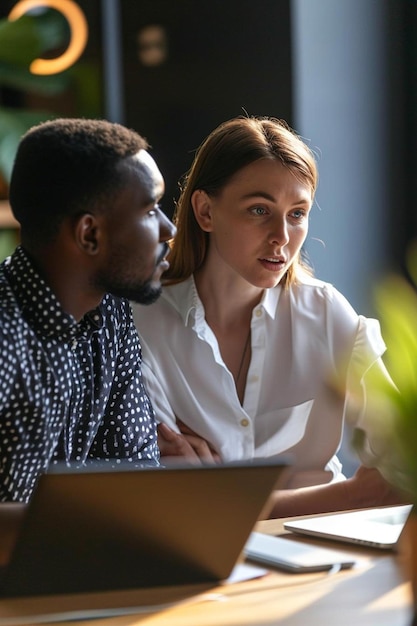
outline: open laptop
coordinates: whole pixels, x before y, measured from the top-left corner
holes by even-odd
[[[246,541],[273,489],[280,485],[289,461],[279,458],[272,461],[252,461],[218,465],[134,469],[122,464],[116,469],[91,467],[84,470],[55,472],[41,476],[26,512],[16,544],[0,581],[0,597],[12,597],[30,595],[71,593],[215,582],[228,578],[242,551]]]
[[[298,534],[356,544],[360,544],[368,547],[384,549],[395,549],[407,519],[413,505],[400,505],[346,512],[327,515],[318,515],[302,519],[295,519],[284,523],[285,529]]]

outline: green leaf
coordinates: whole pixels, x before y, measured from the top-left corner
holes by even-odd
[[[22,136],[28,129],[37,124],[52,118],[56,115],[46,111],[30,111],[0,108],[0,169],[6,181],[9,182],[13,165],[14,159],[19,142]]]
[[[17,20],[11,22],[7,19],[0,20],[0,61],[10,64],[28,67],[32,60],[41,55],[44,49],[42,42],[40,33],[35,20],[29,16],[23,16]]]
[[[414,289],[405,279],[395,276],[390,276],[375,290],[375,300],[381,323],[383,336],[387,346],[386,362],[391,375],[400,389],[407,387],[416,391],[417,395],[417,295]]]
[[[4,260],[8,256],[12,253],[18,243],[15,229],[2,229],[0,232],[0,262]]]
[[[377,417],[373,428],[380,428],[376,435],[388,436],[388,444],[396,461],[387,469],[386,460],[382,460],[385,472],[389,471],[388,479],[395,485],[409,492],[413,500],[417,503],[417,293],[415,287],[401,276],[391,275],[380,283],[375,290],[375,301],[384,339],[387,346],[387,351],[384,359],[389,372],[397,386],[397,390],[380,377],[370,375],[370,398],[375,404],[375,413]],[[411,276],[417,277],[417,247],[413,248],[408,257]],[[361,447],[360,439],[356,438],[354,445]]]
[[[49,96],[53,96],[62,92],[67,89],[70,83],[70,78],[68,74],[64,73],[42,76],[31,73],[28,68],[24,67],[10,65],[0,62],[0,84],[20,90]]]
[[[0,20],[0,84],[19,89],[50,95],[54,95],[61,92],[68,87],[70,79],[65,73],[49,76],[37,75],[30,72],[30,65],[33,60],[43,56],[48,52],[64,47],[69,43],[69,34],[68,25],[64,17],[58,12],[54,10],[46,10],[37,16],[25,15],[13,22],[6,19]]]
[[[69,44],[69,34],[68,25],[64,17],[57,11],[46,10],[39,15],[24,15],[17,20],[11,21],[6,18],[0,20],[0,61],[10,64],[28,67],[33,60],[49,51]]]

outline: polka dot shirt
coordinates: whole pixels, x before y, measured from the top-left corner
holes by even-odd
[[[98,308],[88,314],[79,322],[64,312],[54,295],[40,276],[23,249],[19,247],[0,267],[0,501],[28,501],[39,475],[51,464],[64,461],[68,465],[83,465],[94,459],[105,461],[117,460],[142,461],[157,465],[159,459],[154,412],[144,387],[141,370],[141,350],[129,303],[121,299],[106,295]]]

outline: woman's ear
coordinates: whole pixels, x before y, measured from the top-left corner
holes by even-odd
[[[206,232],[211,232],[213,228],[212,221],[212,214],[211,199],[205,191],[201,190],[197,190],[193,192],[191,198],[191,202],[195,217],[196,220],[202,230]]]
[[[96,255],[99,250],[100,227],[95,215],[89,213],[85,213],[78,217],[74,225],[74,234],[78,247],[87,254],[92,255]]]

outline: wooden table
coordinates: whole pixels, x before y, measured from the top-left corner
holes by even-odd
[[[72,626],[71,618],[78,617],[77,626],[272,626],[328,626],[411,626],[411,593],[409,583],[405,581],[402,557],[396,554],[316,540],[315,544],[334,547],[358,558],[358,565],[353,569],[336,573],[290,574],[272,571],[262,578],[210,588],[199,586],[145,590],[0,601],[0,623],[28,624],[45,623]],[[281,520],[272,520],[258,523],[257,530],[285,536]],[[61,620],[52,616],[64,611],[73,611]],[[114,611],[113,615],[103,617],[104,608]],[[97,618],[93,621],[85,619],[85,615]],[[34,615],[43,616],[36,621]]]

